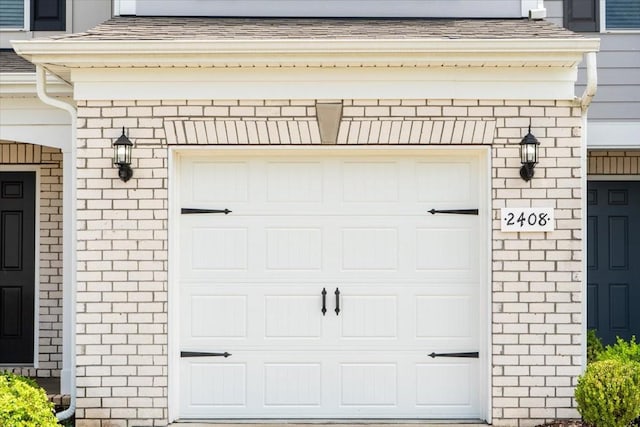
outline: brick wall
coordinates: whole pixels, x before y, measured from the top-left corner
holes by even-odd
[[[62,366],[62,152],[58,149],[35,145],[0,141],[0,171],[3,165],[11,165],[13,171],[15,165],[36,165],[40,172],[40,185],[39,189],[40,205],[40,230],[39,234],[40,242],[39,251],[40,255],[39,286],[39,321],[38,368],[17,368],[12,370],[23,375],[46,377],[59,377]]]
[[[167,186],[168,144],[321,144],[315,120],[315,101],[80,101],[78,112],[78,348],[78,426],[103,426],[165,425],[167,417]],[[577,416],[572,397],[576,379],[581,370],[582,314],[581,229],[580,108],[563,101],[345,100],[339,143],[351,144],[388,143],[471,144],[492,145],[493,253],[492,349],[493,415],[495,425],[534,425],[545,419]],[[547,233],[505,234],[500,232],[499,207],[520,206],[553,206],[556,210],[556,231]],[[127,184],[119,180],[111,162],[113,141],[125,126],[136,145],[133,162],[134,178]],[[535,178],[527,184],[519,176],[519,143],[529,127],[542,144]]]
[[[640,175],[640,150],[631,151],[617,150],[608,151],[592,150],[588,152],[588,175]]]

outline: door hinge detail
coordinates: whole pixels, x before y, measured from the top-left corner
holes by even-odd
[[[472,358],[479,358],[479,352],[469,352],[447,353],[437,353],[433,352],[427,356],[434,358],[439,357]]]
[[[478,215],[480,210],[476,209],[460,209],[446,210],[442,210],[430,209],[432,210],[427,211],[433,215],[437,213],[450,214],[472,215]]]
[[[197,352],[185,351],[181,351],[180,356],[181,357],[222,357],[226,358],[230,356],[231,356],[231,354],[227,352],[222,353],[208,352]]]
[[[231,210],[227,209],[222,210],[210,209],[185,208],[182,208],[181,211],[182,214],[202,214],[215,213],[215,214],[219,213],[223,213],[226,215],[232,212]]]

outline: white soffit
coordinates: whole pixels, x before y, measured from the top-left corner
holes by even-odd
[[[583,53],[598,50],[598,39],[447,39],[395,40],[311,40],[119,41],[55,40],[15,42],[14,47],[19,54],[36,64],[42,64],[65,80],[73,82],[75,99],[158,99],[158,90],[162,90],[164,99],[264,99],[421,98],[506,99],[573,99],[577,65],[582,59]]]
[[[587,126],[587,148],[592,149],[640,149],[640,141],[637,139],[640,134],[640,122],[636,121],[622,122],[612,122],[588,121]]]

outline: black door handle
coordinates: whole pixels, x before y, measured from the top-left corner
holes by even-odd
[[[336,288],[335,293],[335,309],[336,315],[339,315],[340,311],[340,293],[339,288]]]
[[[322,295],[322,307],[321,311],[324,317],[327,311],[326,306],[326,297],[327,293],[325,288],[324,287],[321,293]]]

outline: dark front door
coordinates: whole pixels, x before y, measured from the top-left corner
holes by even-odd
[[[615,342],[616,335],[628,340],[633,334],[640,338],[640,181],[588,181],[587,230],[587,301],[588,309],[587,328],[596,330],[606,345]]]
[[[36,181],[34,172],[0,172],[0,364],[23,365],[32,365],[34,360],[34,307],[35,277],[35,201]]]

